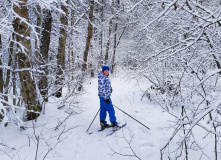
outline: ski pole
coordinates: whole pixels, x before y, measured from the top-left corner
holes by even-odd
[[[97,113],[91,123],[89,127],[86,132],[88,132],[88,131],[96,117],[100,110],[100,108]]]
[[[113,103],[113,107],[114,106],[121,111],[136,121],[145,127],[150,130],[150,128],[146,126],[145,125],[134,118],[122,110],[115,105]]]

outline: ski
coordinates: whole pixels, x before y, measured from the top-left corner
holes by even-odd
[[[127,123],[124,124],[120,126],[121,127],[116,130],[112,131],[108,134],[107,133],[106,137],[111,135],[120,129],[127,125]]]
[[[103,129],[98,130],[98,132],[100,132],[108,128],[112,128],[111,127],[110,125],[109,127],[107,127]]]
[[[97,130],[97,132],[100,132],[108,128],[111,128],[111,126],[110,126],[106,128],[102,130],[102,129]],[[90,135],[94,133],[95,132],[89,132],[88,134]]]

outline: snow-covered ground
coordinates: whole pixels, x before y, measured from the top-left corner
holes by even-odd
[[[152,130],[149,130],[126,115],[119,110],[115,108],[117,120],[120,124],[127,122],[127,125],[122,129],[107,137],[106,134],[110,132],[111,129],[107,129],[102,132],[95,132],[100,128],[99,123],[99,116],[97,116],[89,131],[94,133],[89,135],[86,131],[99,108],[99,99],[97,95],[97,78],[94,78],[87,81],[84,87],[84,93],[76,98],[73,97],[73,103],[79,101],[79,108],[74,107],[74,111],[82,113],[69,116],[65,112],[65,108],[58,110],[57,107],[58,106],[57,99],[50,99],[50,103],[46,105],[46,114],[40,116],[36,123],[27,122],[28,129],[21,131],[19,128],[9,127],[5,129],[0,129],[0,159],[3,160],[13,159],[30,160],[35,159],[36,151],[38,159],[44,159],[44,157],[47,153],[46,159],[55,160],[108,160],[119,159],[123,160],[129,159],[156,160],[160,160],[160,150],[167,141],[172,131],[169,127],[171,116],[170,116],[154,103],[145,98],[141,101],[142,92],[137,84],[135,80],[130,81],[126,81],[120,78],[111,78],[113,92],[111,97],[114,104],[150,128]],[[36,137],[34,136],[33,123],[38,127],[35,130]],[[61,124],[58,130],[54,131],[54,128],[59,124]],[[39,136],[39,146],[37,151],[37,140]],[[65,119],[67,120],[63,123],[60,123]],[[107,120],[109,123],[109,117],[107,116]],[[64,130],[63,134],[60,133]]]

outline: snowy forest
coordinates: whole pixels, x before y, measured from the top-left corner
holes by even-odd
[[[108,160],[113,159],[124,160],[217,160],[221,159],[221,35],[221,0],[215,0],[0,0],[0,156],[0,160],[41,160],[45,159],[62,160]],[[103,65],[108,65],[110,69],[110,78],[113,90],[112,100],[115,105],[150,128],[147,129],[119,110],[115,108],[117,118],[121,124],[127,122],[126,126],[112,135],[107,137],[108,129],[101,132],[96,132],[100,127],[98,116],[95,116],[100,106],[97,87],[97,77]],[[91,136],[86,131],[94,117],[96,119],[90,127]]]

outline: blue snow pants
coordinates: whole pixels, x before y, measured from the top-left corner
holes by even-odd
[[[110,122],[116,122],[115,112],[114,108],[112,104],[111,98],[109,98],[109,99],[111,103],[109,104],[108,104],[105,102],[103,97],[99,97],[100,99],[100,121],[105,121],[107,112],[108,112],[110,118]]]

